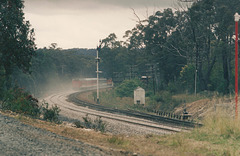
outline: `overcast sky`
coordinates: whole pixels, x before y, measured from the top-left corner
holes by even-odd
[[[111,33],[115,33],[121,41],[125,31],[132,29],[136,24],[136,19],[131,8],[135,10],[139,17],[143,19],[157,10],[162,10],[165,8],[174,7],[177,0],[25,0],[25,8],[24,10],[26,19],[29,20],[32,26],[35,30],[36,43],[38,48],[47,47],[52,43],[57,43],[59,47],[66,49],[69,48],[96,48],[99,40],[107,37]]]

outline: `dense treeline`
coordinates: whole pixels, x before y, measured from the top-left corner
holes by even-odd
[[[102,47],[100,55],[103,61],[101,67],[104,72],[106,77],[111,77],[116,82],[128,79],[145,76],[146,83],[155,90],[168,90],[172,92],[181,92],[185,91],[192,94],[195,90],[195,81],[196,83],[196,91],[198,92],[206,90],[215,91],[226,94],[233,91],[234,81],[234,14],[239,11],[240,5],[240,0],[202,0],[193,3],[190,8],[186,9],[182,8],[177,11],[170,9],[166,9],[163,11],[158,11],[144,20],[140,20],[132,30],[127,30],[125,36],[127,42],[118,41],[115,33],[111,34],[106,38],[102,40]]]
[[[56,43],[52,43],[49,48],[37,49],[35,44],[34,31],[31,27],[30,22],[25,20],[23,11],[24,7],[24,2],[21,0],[2,0],[0,3],[0,102],[12,88],[20,87],[37,96],[44,95],[47,91],[51,91],[53,87],[55,90],[71,88],[71,82],[73,78],[90,77],[94,77],[96,68],[95,65],[96,50],[92,49],[69,49],[65,50],[58,48]]]
[[[34,41],[34,30],[30,28],[30,24],[29,21],[25,21],[23,10],[24,6],[23,1],[19,0],[1,0],[0,3],[0,96],[1,101],[3,94],[5,90],[9,90],[12,86],[12,80],[11,78],[13,73],[16,69],[25,73],[30,73],[31,61],[32,57],[34,56],[36,47]]]

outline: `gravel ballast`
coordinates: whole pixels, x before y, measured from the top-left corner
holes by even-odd
[[[98,147],[95,147],[91,145],[86,144],[82,142],[60,136],[50,132],[24,124],[13,118],[0,114],[0,155],[5,155],[9,156],[14,155],[14,156],[19,155],[79,155],[84,156],[84,155],[88,156],[95,155],[93,156],[100,155],[98,156],[104,155],[102,156],[109,155],[120,155],[120,153],[115,153],[112,151],[106,151]]]

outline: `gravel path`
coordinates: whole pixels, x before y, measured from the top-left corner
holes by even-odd
[[[120,155],[120,153],[115,153],[112,151],[105,151],[97,147],[92,146],[79,141],[74,140],[63,137],[47,131],[24,124],[20,122],[13,118],[5,116],[1,114],[0,115],[0,156],[7,156],[30,155],[80,155],[84,156],[84,155],[88,156],[115,155]]]

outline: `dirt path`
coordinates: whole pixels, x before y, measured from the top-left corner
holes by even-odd
[[[93,155],[115,155],[114,153],[106,151],[97,147],[92,146],[79,141],[74,140],[63,137],[47,131],[24,124],[20,122],[13,118],[5,116],[1,114],[0,115],[0,155],[39,155],[88,155],[86,156]]]

